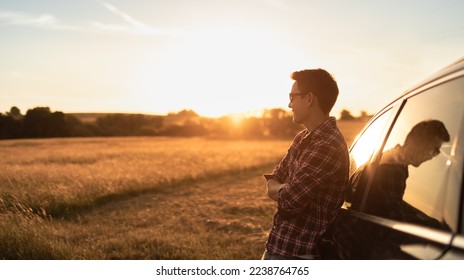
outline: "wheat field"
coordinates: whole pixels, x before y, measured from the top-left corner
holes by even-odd
[[[272,225],[272,217],[276,206],[265,195],[263,174],[271,171],[285,153],[292,140],[245,141],[192,138],[122,137],[118,138],[89,138],[10,140],[0,141],[0,236],[0,259],[257,259],[263,251],[267,233]],[[345,129],[348,144],[360,127]]]

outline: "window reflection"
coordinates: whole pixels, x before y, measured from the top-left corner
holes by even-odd
[[[388,121],[389,121],[392,114],[392,110],[389,110],[376,119],[359,138],[356,143],[353,147],[350,152],[350,158],[351,160],[350,165],[351,173],[364,164],[369,160],[373,152],[380,147],[381,142],[379,140],[384,136],[384,132]]]
[[[413,225],[419,225],[446,232],[443,236],[450,236],[458,231],[462,223],[461,211],[463,156],[462,136],[464,115],[464,78],[460,77],[434,86],[406,99],[382,151],[378,152],[374,161],[369,161],[370,155],[365,160],[355,161],[354,170],[350,177],[351,188],[347,195],[347,207],[355,211],[342,211],[338,217],[332,235],[333,250],[336,258],[349,259],[405,259],[418,258],[433,259],[439,257],[447,245],[414,233],[404,231],[399,228],[418,229]],[[378,140],[360,142],[361,137],[350,152],[364,149],[364,142],[370,151],[376,153],[376,147],[383,144]],[[371,126],[375,128],[373,134],[382,139],[375,121]],[[386,121],[380,126],[384,128],[390,122]],[[367,217],[357,211],[370,213]],[[361,138],[370,133],[368,129]],[[363,157],[354,157],[354,161]],[[376,216],[387,219],[375,219]]]
[[[457,221],[456,200],[450,199],[449,194],[459,193],[459,185],[448,184],[446,177],[455,162],[451,145],[459,133],[464,112],[462,89],[464,85],[464,79],[460,78],[437,86],[408,99],[402,111],[389,136],[379,161],[374,166],[367,163],[357,170],[351,177],[352,189],[356,191],[353,196],[353,209],[360,209],[363,205],[365,211],[384,217],[441,228],[455,228]]]
[[[426,120],[416,124],[407,135],[403,144],[398,144],[383,153],[380,161],[375,171],[375,175],[369,190],[369,196],[365,208],[366,212],[377,215],[398,220],[424,224],[434,227],[441,227],[440,223],[402,200],[406,189],[406,183],[409,176],[408,166],[412,166],[418,168],[424,163],[431,160],[440,154],[440,150],[443,144],[450,141],[450,135],[443,122],[436,120]]]

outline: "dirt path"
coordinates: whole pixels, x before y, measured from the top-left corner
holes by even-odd
[[[72,246],[75,258],[98,259],[257,259],[261,255],[269,228],[271,227],[274,204],[266,196],[264,188],[264,180],[261,175],[273,168],[267,167],[232,175],[228,175],[208,180],[204,179],[187,185],[180,185],[161,192],[142,195],[115,202],[111,202],[83,214],[75,221],[58,221],[56,228],[57,235],[62,237]]]

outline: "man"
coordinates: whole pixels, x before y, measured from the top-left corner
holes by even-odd
[[[348,184],[349,158],[346,143],[336,124],[335,118],[330,116],[330,112],[338,97],[338,87],[336,82],[328,72],[322,69],[311,69],[292,73],[291,78],[295,81],[292,87],[289,106],[292,110],[294,123],[301,124],[306,128],[295,137],[286,155],[270,175],[265,175],[267,182],[267,193],[270,198],[277,202],[277,212],[274,216],[273,225],[266,244],[266,249],[262,259],[296,259],[300,258],[311,259],[320,257],[322,239],[336,217],[344,200],[344,195]]]

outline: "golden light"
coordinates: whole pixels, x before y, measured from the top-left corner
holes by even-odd
[[[240,113],[280,105],[285,107],[286,101],[279,101],[288,89],[288,76],[291,68],[286,55],[292,55],[290,51],[284,51],[281,45],[268,37],[241,28],[218,28],[195,32],[184,38],[166,52],[162,59],[157,55],[148,51],[144,55],[145,59],[141,58],[140,66],[134,73],[128,87],[135,97],[133,102],[141,102],[144,111],[154,110],[166,112],[178,108],[191,109],[204,116],[215,117],[223,116],[232,113]],[[149,57],[156,57],[156,64],[149,62],[155,60]],[[164,106],[156,109],[152,106]],[[237,124],[240,118],[235,116]]]
[[[363,132],[362,134],[358,135],[356,141],[355,139],[355,144],[351,150],[350,155],[353,161],[352,162],[350,169],[354,170],[366,163],[370,158],[372,154],[375,150],[379,148],[380,143],[379,142],[380,137],[384,134],[385,125],[389,119],[388,114],[384,114],[384,115],[380,117],[374,122],[370,125],[368,129]]]
[[[234,113],[236,114],[232,114],[228,115],[229,119],[231,120],[231,124],[237,127],[241,126],[242,122],[246,119],[246,115],[244,114],[238,113]]]

